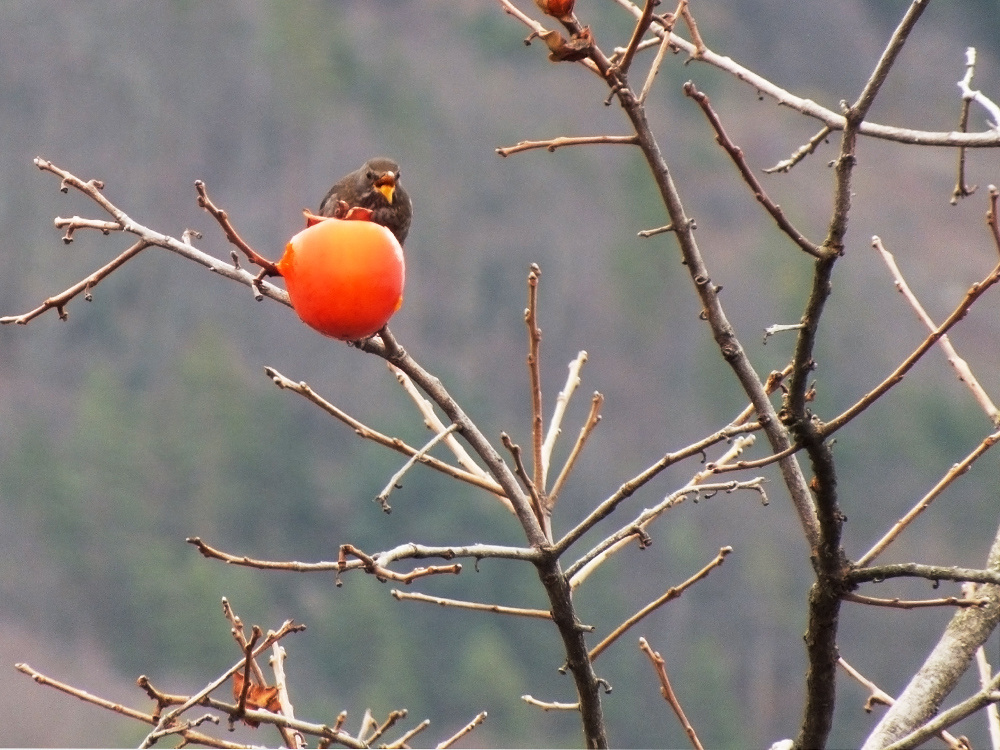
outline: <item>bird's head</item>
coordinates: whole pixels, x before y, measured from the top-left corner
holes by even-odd
[[[393,203],[399,172],[398,164],[390,159],[379,157],[368,161],[365,166],[366,178],[375,189],[382,194],[389,204]]]

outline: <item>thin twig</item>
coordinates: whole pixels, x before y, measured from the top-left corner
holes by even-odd
[[[833,129],[830,125],[825,125],[802,146],[798,149],[788,158],[769,168],[763,169],[763,172],[769,174],[783,172],[787,172],[807,156],[815,152],[820,144],[826,142]]]
[[[286,657],[286,651],[278,642],[272,646],[272,655],[269,659],[269,663],[275,676],[275,685],[278,690],[278,698],[282,715],[294,720],[294,707],[290,699],[287,684],[287,680],[284,670],[284,661]],[[283,727],[279,727],[288,748],[301,748],[305,746],[304,736],[299,731],[291,732]]]
[[[241,619],[237,614],[226,597],[222,597],[222,607],[224,615],[231,625],[231,632],[242,652],[246,652],[248,642],[245,635],[244,625]],[[262,670],[256,660],[252,659],[250,664],[255,684],[264,685],[266,680]]]
[[[419,578],[431,575],[460,573],[462,566],[458,564],[442,566],[418,567],[406,573],[398,573],[384,566],[390,562],[400,559],[428,557],[441,557],[447,559],[458,557],[472,557],[478,559],[486,557],[499,557],[532,560],[534,555],[533,551],[487,545],[474,545],[470,547],[429,548],[418,545],[408,544],[374,556],[368,556],[350,545],[342,545],[359,559],[349,562],[345,556],[335,562],[306,563],[295,561],[273,561],[233,555],[209,546],[198,537],[191,537],[185,541],[197,547],[203,556],[216,559],[235,565],[270,570],[279,570],[297,572],[343,572],[349,570],[362,569],[384,580],[394,580],[407,583]]]
[[[764,336],[763,343],[766,344],[769,337],[783,332],[802,330],[803,326],[802,322],[797,324],[776,324],[769,326],[764,329]]]
[[[273,368],[265,367],[265,373],[279,388],[297,393],[350,427],[361,437],[370,440],[408,456],[416,456],[420,450],[407,444],[399,438],[390,437],[363,424],[320,396],[304,381],[294,382]],[[451,465],[431,456],[425,454],[417,460],[443,473],[489,491],[510,507],[509,501],[503,495],[503,490],[495,480]]]
[[[250,643],[246,638],[244,627],[241,619],[237,614],[226,597],[222,597],[222,603],[223,613],[232,626],[231,632],[242,652],[247,653],[252,647]],[[267,685],[267,681],[256,659],[250,657],[248,662],[253,680],[247,680],[245,675],[241,694],[249,688],[251,682],[262,687]],[[300,747],[301,735],[279,726],[278,730],[281,735],[286,747]],[[253,633],[255,638],[259,638],[260,630],[254,625]],[[283,713],[293,719],[294,714],[284,711],[284,705],[282,705]],[[273,648],[283,650],[279,643],[275,643]],[[244,702],[243,707],[245,713],[246,707]]]
[[[99,230],[106,236],[113,231],[122,231],[122,226],[117,222],[100,220],[86,219],[78,216],[74,216],[70,218],[56,217],[54,223],[57,228],[65,228],[66,231],[62,239],[65,244],[70,244],[74,239],[73,235],[77,229],[86,228]]]
[[[736,462],[735,459],[756,443],[756,435],[738,435],[723,455],[715,461],[708,462],[705,467],[693,476],[688,484],[695,485],[703,483],[718,473],[719,467],[743,462]]]
[[[986,214],[986,222],[991,232],[998,253],[1000,253],[1000,219],[998,219],[998,198],[1000,198],[1000,191],[996,186],[992,184],[988,186],[989,207]]]
[[[195,719],[191,720],[187,720],[181,723],[161,730],[155,730],[148,736],[151,740],[150,746],[160,739],[173,734],[180,734],[185,735],[188,730],[201,724],[207,721],[217,724],[219,723],[219,718],[212,714],[205,714]],[[185,743],[188,741],[185,736]]]
[[[620,59],[615,65],[620,74],[626,75],[630,67],[637,49],[639,45],[650,26],[653,15],[653,9],[659,4],[659,0],[646,0],[641,14],[638,19],[629,43],[624,53]],[[681,0],[682,4],[687,0]]]
[[[547,539],[551,536],[551,528],[544,516],[542,501],[538,489],[529,475],[524,465],[520,446],[514,443],[506,433],[501,433],[501,442],[510,453],[514,461],[515,474],[529,495],[532,511],[539,522]]]
[[[430,721],[426,719],[412,729],[403,734],[403,735],[393,742],[383,746],[386,748],[404,748],[409,746],[408,744],[411,739],[429,726]]]
[[[586,578],[612,555],[629,544],[632,539],[637,539],[641,550],[652,544],[652,540],[644,529],[667,510],[683,502],[685,498],[692,495],[710,497],[722,492],[729,494],[742,489],[749,489],[758,493],[764,506],[769,503],[762,485],[764,480],[761,476],[747,482],[732,482],[723,484],[689,485],[670,494],[663,502],[642,512],[637,518],[597,544],[570,566],[565,572],[573,589],[579,587]]]
[[[963,146],[958,148],[958,171],[956,183],[950,201],[951,205],[956,205],[959,199],[972,195],[978,186],[969,187],[966,183],[965,171],[966,157],[966,150]],[[958,128],[959,132],[967,132],[972,99],[962,96]],[[971,85],[975,67],[976,51],[973,46],[966,49],[966,61],[967,69],[964,81],[966,86]]]
[[[348,556],[356,558],[361,562],[360,568],[383,582],[390,579],[405,583],[409,583],[418,578],[440,574],[460,574],[463,566],[457,563],[453,565],[421,567],[412,570],[408,573],[400,574],[382,566],[378,560],[351,544],[342,544],[339,549],[338,562],[338,573],[349,569]]]
[[[260,724],[267,724],[318,737],[326,744],[331,742],[354,748],[364,748],[369,746],[342,731],[342,725],[333,727],[323,724],[317,724],[289,718],[281,714],[265,710],[248,708],[242,718]],[[155,699],[164,705],[176,705],[185,703],[189,696],[164,694],[154,690],[144,677],[139,678],[140,685]],[[209,696],[205,696],[198,700],[198,705],[206,706],[222,712],[237,719],[238,705],[218,700]],[[213,746],[246,748],[246,745],[223,744],[215,742]]]
[[[895,702],[892,696],[885,692],[874,683],[859,672],[844,659],[842,657],[838,659],[838,664],[852,677],[862,685],[868,689],[870,693],[864,704],[864,710],[869,713],[873,710],[874,705],[877,703],[887,706],[891,706]]]
[[[864,566],[870,562],[876,557],[921,513],[954,481],[968,470],[975,461],[1000,440],[1000,430],[989,435],[969,454],[961,461],[952,466],[935,486],[903,516],[892,527],[877,543],[855,563],[859,566]]]
[[[683,87],[684,93],[699,105],[716,134],[716,140],[729,155],[743,179],[752,190],[755,198],[771,216],[779,228],[783,232],[805,252],[817,259],[823,255],[818,245],[808,239],[792,225],[780,207],[769,198],[760,182],[748,165],[742,150],[732,142],[725,130],[720,119],[711,105],[708,96],[698,90],[690,80]]]
[[[674,225],[670,223],[665,225],[651,229],[638,231],[637,236],[644,238],[652,237],[657,235],[674,231]]]
[[[139,240],[117,257],[104,266],[59,294],[44,300],[40,306],[19,316],[9,316],[0,318],[0,324],[7,324],[14,323],[23,325],[50,309],[56,309],[59,318],[65,321],[68,317],[65,307],[73,298],[82,293],[88,302],[92,299],[92,290],[99,282],[150,245],[143,240]]]
[[[1000,411],[992,401],[972,372],[967,362],[959,356],[948,337],[946,333],[937,341],[961,381],[967,385],[975,398],[996,427],[1000,427]],[[920,319],[932,333],[936,326],[904,279],[892,253],[887,250],[878,236],[873,236],[872,245],[880,255],[892,274],[897,289],[905,297]]]
[[[255,625],[252,628],[250,639],[246,641],[243,647],[244,655],[244,662],[242,678],[242,686],[239,690],[239,694],[237,704],[237,712],[239,716],[245,715],[247,704],[247,700],[252,682],[250,678],[251,668],[251,664],[254,663],[254,648],[257,642],[263,634],[259,627]]]
[[[428,453],[438,443],[457,429],[457,425],[453,423],[437,434],[430,440],[416,453],[411,456],[408,460],[390,479],[386,486],[376,497],[384,512],[388,513],[392,510],[388,503],[388,497],[394,488],[401,487],[400,483],[404,474],[418,461]]]
[[[936,583],[943,580],[961,582],[989,583],[1000,585],[1000,571],[988,569],[975,569],[950,566],[938,566],[913,563],[892,564],[862,567],[862,563],[858,563],[844,575],[848,584],[857,584],[867,582],[881,582],[889,578],[902,577],[913,577],[922,578]]]
[[[577,711],[581,708],[579,703],[571,703],[544,701],[535,698],[529,694],[521,695],[521,700],[530,705],[540,708],[545,711],[557,710],[562,711]]]
[[[661,693],[676,714],[683,728],[695,750],[705,750],[702,745],[693,727],[688,720],[670,683],[666,670],[665,661],[659,652],[654,651],[649,645],[645,638],[640,637],[639,642],[639,648],[648,656],[656,671],[661,687]]]
[[[760,459],[736,461],[730,464],[722,464],[714,462],[710,463],[706,468],[714,474],[721,474],[750,469],[761,468],[777,462],[800,451],[803,447],[801,443],[794,443],[783,450]]]
[[[880,384],[841,414],[820,427],[821,437],[828,437],[851,421],[902,380],[906,374],[932,346],[966,315],[969,309],[986,291],[1000,280],[1000,265],[998,265],[981,281],[973,284],[953,312],[888,376]]]
[[[743,450],[754,442],[754,435],[737,437],[726,453],[715,462],[708,463],[705,469],[695,474],[686,487],[667,498],[663,506],[664,511],[682,501],[697,487],[719,471],[719,467],[725,466],[736,457],[741,454]],[[629,544],[634,536],[639,538],[640,548],[644,548],[649,542],[643,536],[645,527],[654,520],[656,516],[650,516],[642,524],[630,529],[632,533],[622,535],[619,531],[618,540],[607,546],[575,572],[570,568],[571,584],[576,588],[601,564]],[[768,501],[762,487],[757,482],[752,482],[753,488],[760,493],[763,504],[767,505]],[[743,419],[744,414],[737,419]],[[592,554],[596,549],[587,554]],[[731,483],[728,487],[733,488]]]
[[[690,32],[695,49],[691,55],[691,59],[699,59],[707,49],[707,48],[701,36],[694,18],[690,10],[687,0],[680,0],[678,7],[678,12],[685,22]]]
[[[381,568],[399,560],[437,558],[448,560],[459,558],[473,558],[477,560],[492,558],[519,560],[535,563],[539,558],[539,553],[534,549],[495,545],[479,544],[435,547],[408,543],[366,557]],[[295,561],[272,561],[234,555],[212,547],[197,537],[191,537],[185,540],[196,547],[206,557],[223,561],[229,564],[272,570],[282,570],[296,572],[326,572],[340,570],[349,570],[365,567],[360,560],[344,564],[339,561],[328,561],[313,563],[306,563]]]
[[[536,264],[532,264],[527,277],[528,291],[528,303],[524,315],[528,336],[528,349],[527,362],[530,383],[532,411],[532,454],[534,471],[532,484],[534,488],[533,494],[545,493],[542,451],[544,427],[542,409],[542,394],[540,374],[540,345],[542,333],[538,325],[537,296],[539,279],[541,274],[540,267]],[[542,506],[539,501],[537,510],[541,511]]]
[[[957,83],[962,93],[963,101],[975,102],[985,109],[992,119],[992,127],[1000,132],[1000,106],[988,98],[980,91],[973,90],[971,86],[976,60],[976,50],[973,46],[966,49],[966,75]]]
[[[363,742],[367,745],[367,739],[372,728],[377,728],[378,725],[373,716],[370,708],[365,708],[357,735],[358,741]]]
[[[556,550],[560,553],[569,547],[594,526],[613,512],[618,505],[623,502],[667,468],[684,459],[701,454],[711,446],[745,432],[759,429],[759,425],[732,424],[682,449],[667,454],[642,472],[621,485],[616,492],[603,501],[584,519],[562,537],[556,544]]]
[[[388,361],[387,366],[394,375],[407,394],[411,397],[424,419],[427,428],[436,433],[443,431],[446,427],[437,414],[432,403],[420,393],[407,374],[397,368]],[[496,486],[499,492],[500,488],[484,469],[477,463],[453,435],[449,434],[445,439],[445,443],[454,454],[459,464],[469,472],[478,476]],[[512,512],[508,499],[500,497]]]
[[[609,144],[616,145],[636,145],[637,141],[636,136],[597,135],[596,136],[560,137],[551,139],[534,141],[528,140],[520,141],[516,145],[507,147],[499,147],[495,149],[496,153],[504,157],[517,153],[530,150],[543,148],[551,153],[557,149],[568,146],[581,145]]]
[[[118,714],[153,726],[157,725],[158,717],[97,696],[89,692],[54,679],[39,672],[26,663],[19,663],[14,666],[18,671],[28,676],[38,684],[50,687],[83,701]],[[186,728],[181,734],[190,742],[211,747],[222,748],[244,748],[244,744],[225,741]]]
[[[838,663],[845,672],[870,691],[869,697],[865,700],[864,709],[867,713],[871,713],[876,703],[888,706],[894,705],[895,699],[880,688],[873,682],[859,672],[845,660],[842,657],[838,659]],[[943,730],[937,735],[953,750],[969,750],[969,746],[962,740]]]
[[[246,255],[248,260],[261,268],[266,276],[276,276],[280,274],[275,263],[258,254],[249,244],[244,241],[230,221],[227,213],[215,205],[208,196],[205,184],[202,180],[195,180],[195,186],[198,196],[197,202],[199,206],[205,209],[218,223],[231,243]]]
[[[732,547],[726,546],[721,548],[715,558],[694,575],[679,585],[669,588],[663,595],[639,610],[616,628],[590,651],[590,657],[593,662],[596,658],[634,625],[666,603],[681,596],[688,588],[706,577],[716,568],[722,565],[727,555],[733,551]]]
[[[551,515],[558,497],[582,450],[588,438],[601,420],[600,410],[603,404],[604,396],[596,391],[592,396],[590,412],[565,463],[545,499],[545,511]]]
[[[484,722],[487,717],[487,712],[483,711],[478,714],[464,727],[452,736],[437,745],[438,750],[443,750],[450,747],[456,742],[464,736],[468,734]]]
[[[370,746],[379,739],[391,728],[401,720],[407,717],[408,713],[406,709],[392,710],[388,715],[383,723],[377,726],[372,734],[364,738],[366,743]]]
[[[547,477],[555,444],[561,431],[561,425],[567,407],[572,395],[581,382],[580,372],[588,356],[586,351],[580,351],[575,359],[570,362],[566,384],[557,396],[555,408],[542,447],[542,486],[547,486]]]
[[[664,33],[658,47],[657,51],[639,95],[638,100],[641,105],[645,102],[651,90],[656,77],[668,51],[672,48],[670,33]],[[680,0],[685,3],[687,0]]]
[[[862,595],[851,592],[842,595],[844,600],[867,605],[892,608],[909,609],[946,606],[969,607],[983,607],[989,604],[990,600],[977,598],[972,599],[955,597],[944,597],[935,599],[919,600],[907,600],[896,598],[879,598]]]
[[[392,596],[398,600],[411,600],[435,604],[441,606],[483,611],[499,614],[513,615],[551,620],[552,616],[550,611],[481,603],[431,596],[416,592],[410,593],[395,589],[391,591]]]

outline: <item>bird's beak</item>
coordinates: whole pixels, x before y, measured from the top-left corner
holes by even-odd
[[[389,204],[393,204],[393,199],[396,182],[396,175],[391,171],[389,171],[375,181],[374,185],[377,190],[383,194]]]

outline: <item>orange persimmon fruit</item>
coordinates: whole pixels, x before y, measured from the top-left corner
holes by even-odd
[[[405,269],[402,246],[388,229],[369,220],[361,212],[361,217],[344,219],[330,218],[314,223],[291,238],[277,267],[284,279],[293,308],[303,322],[323,334],[344,341],[363,339],[379,331],[402,305]]]

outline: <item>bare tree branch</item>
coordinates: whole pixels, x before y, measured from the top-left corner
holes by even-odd
[[[542,332],[538,325],[537,306],[537,292],[541,271],[537,264],[532,264],[528,276],[528,303],[524,315],[528,336],[529,349],[527,359],[531,393],[532,415],[532,454],[534,471],[531,484],[534,488],[533,494],[541,521],[542,504],[536,496],[545,492],[543,468],[542,447],[544,439],[544,426],[542,410],[542,395],[539,354]]]
[[[395,589],[391,591],[392,596],[398,600],[407,600],[420,601],[435,604],[439,606],[485,611],[497,614],[504,614],[552,620],[551,611],[530,609],[465,601],[427,595],[416,592],[408,593]]]
[[[791,224],[780,207],[768,197],[763,187],[748,165],[741,149],[730,140],[718,116],[712,107],[708,97],[697,89],[691,81],[684,85],[684,93],[698,103],[715,131],[717,141],[730,156],[743,179],[751,189],[756,199],[772,217],[779,228],[804,251],[815,258],[820,258],[823,254],[818,246],[809,240]]]
[[[509,147],[499,147],[495,149],[496,153],[504,157],[524,151],[543,148],[551,153],[559,148],[576,145],[612,144],[625,145],[637,145],[637,138],[633,135],[624,136],[602,135],[597,136],[559,137],[547,140],[534,141],[526,140]]]
[[[1000,440],[1000,430],[989,435],[968,455],[961,461],[952,466],[935,486],[902,517],[893,526],[876,544],[857,561],[857,565],[863,566],[873,560],[920,514],[949,486],[960,476],[967,472],[969,468],[975,461]]]
[[[955,309],[896,369],[871,391],[837,417],[825,423],[820,430],[822,436],[828,437],[855,418],[889,390],[900,382],[906,374],[932,346],[966,315],[973,304],[990,288],[1000,280],[1000,263],[981,281],[973,284]]]
[[[668,602],[679,597],[689,588],[706,577],[716,568],[722,565],[726,557],[733,551],[732,547],[727,546],[720,549],[715,558],[695,574],[679,585],[668,589],[664,594],[635,613],[616,628],[598,644],[592,648],[590,653],[591,659],[595,659],[632,627],[647,616]]]
[[[380,504],[386,513],[391,511],[388,501],[388,497],[394,488],[399,487],[403,476],[413,465],[430,451],[436,444],[449,435],[457,428],[457,425],[452,424],[442,431],[438,433],[430,440],[401,467],[390,479],[386,486],[375,498]]]
[[[975,595],[989,598],[991,603],[989,607],[961,609],[954,614],[939,641],[893,705],[878,723],[863,745],[863,750],[877,750],[892,746],[912,732],[912,737],[899,747],[916,747],[925,738],[951,726],[956,720],[989,703],[989,695],[1000,686],[999,676],[988,689],[962,704],[939,714],[940,706],[966,671],[976,652],[1000,622],[1000,585],[982,584],[976,588]],[[986,562],[987,569],[1000,572],[1000,530],[995,537]]]
[[[774,100],[778,105],[790,108],[823,123],[830,131],[843,130],[846,125],[846,118],[842,113],[822,106],[811,99],[799,97],[735,61],[730,57],[718,54],[706,48],[699,52],[697,45],[671,32],[670,43],[689,54],[691,58],[725,71],[757,92]],[[865,121],[858,128],[859,135],[919,146],[982,148],[995,148],[1000,146],[1000,132],[990,130],[976,133],[948,132],[936,132],[891,126]],[[613,0],[638,18],[642,10],[629,0]],[[650,32],[660,37],[664,34],[655,17]]]
[[[703,747],[693,727],[688,720],[670,683],[666,670],[665,661],[659,652],[654,651],[649,645],[645,638],[639,638],[639,648],[648,656],[656,671],[660,682],[662,695],[674,711],[693,746],[694,750],[703,750]]]
[[[444,430],[445,426],[434,410],[433,404],[419,392],[408,376],[390,363],[386,364],[404,390],[411,398],[424,418],[426,427],[436,433]],[[501,487],[492,480],[487,472],[480,467],[453,435],[449,434],[444,439],[445,443],[453,453],[461,466],[471,473],[487,481],[496,488],[495,493],[502,492]],[[498,496],[508,508],[513,514],[513,509],[506,497]]]
[[[881,598],[866,596],[849,592],[843,595],[844,600],[867,605],[903,609],[912,609],[930,607],[950,606],[963,607],[984,607],[990,604],[989,599],[971,598],[947,597],[923,600],[907,600],[896,598]]]
[[[1000,411],[992,401],[972,372],[967,362],[959,356],[948,337],[945,333],[938,342],[961,381],[967,385],[975,398],[995,426],[1000,426]],[[872,245],[881,256],[894,278],[896,287],[909,303],[920,319],[933,334],[936,326],[902,276],[893,256],[883,245],[880,237],[876,236],[872,238]]]
[[[71,299],[82,293],[87,301],[92,300],[92,290],[102,280],[150,245],[143,240],[139,240],[120,255],[101,268],[54,297],[47,298],[40,306],[24,314],[17,316],[0,317],[0,324],[14,323],[23,325],[50,309],[56,309],[58,315],[61,320],[66,320],[68,316],[65,307]]]
[[[41,685],[46,685],[83,701],[153,726],[157,724],[158,719],[151,715],[105,699],[47,676],[39,672],[26,663],[19,663],[14,666],[18,671],[30,677],[37,683]],[[246,747],[242,744],[220,740],[193,730],[189,726],[178,732],[188,741],[209,747],[233,749]]]
[[[841,657],[837,662],[849,675],[869,690],[870,694],[864,705],[864,710],[870,713],[876,703],[891,707],[895,702],[893,698],[851,666],[848,662]],[[944,730],[937,735],[953,750],[968,750],[968,746],[964,739],[959,739]]]
[[[482,711],[470,722],[453,736],[435,746],[440,750],[451,747],[456,742],[464,736],[468,734],[484,722],[487,717],[487,711]]]
[[[749,489],[757,492],[766,504],[766,496],[763,491],[763,478],[759,477],[749,481],[699,485],[693,484],[684,487],[670,494],[660,503],[644,511],[631,522],[600,542],[576,561],[567,569],[566,574],[576,586],[595,565],[605,559],[604,553],[622,541],[637,538],[642,549],[652,542],[645,530],[646,526],[665,512],[690,496],[698,496],[711,497],[720,492],[731,494],[739,490]]]
[[[1000,572],[987,569],[975,569],[945,566],[926,565],[914,563],[902,563],[865,567],[854,567],[846,573],[846,579],[851,585],[866,582],[880,582],[889,578],[904,577],[919,577],[934,582],[945,580],[961,582],[991,583],[1000,585]]]
[[[501,545],[478,544],[438,547],[409,543],[367,556],[379,570],[398,560],[437,558],[448,560],[459,558],[472,558],[478,560],[492,558],[519,560],[535,563],[539,560],[541,554],[529,548],[506,547]],[[309,563],[294,561],[275,561],[256,559],[245,556],[233,555],[210,546],[197,537],[190,537],[186,541],[196,547],[203,556],[220,560],[229,564],[271,570],[282,570],[292,572],[323,572],[353,570],[366,567],[361,560],[342,562],[338,560]],[[392,574],[405,577],[410,574]]]
[[[627,75],[633,58],[639,45],[652,22],[653,10],[660,0],[645,0],[644,6],[635,26],[629,43],[623,55],[615,64],[618,73],[623,76]]]
[[[581,452],[585,443],[601,419],[600,412],[604,399],[602,394],[595,392],[592,398],[590,412],[566,461],[544,502],[544,510],[547,514],[551,515],[559,495]]]
[[[569,366],[569,371],[566,383],[562,391],[558,395],[555,408],[542,447],[542,487],[547,486],[547,475],[556,441],[561,431],[561,424],[570,399],[581,381],[580,374],[583,365],[587,360],[587,351],[581,351]]]
[[[512,511],[512,507],[503,495],[503,488],[491,478],[457,468],[425,453],[418,456],[420,450],[408,445],[400,439],[387,436],[363,424],[321,397],[305,382],[295,382],[283,375],[274,368],[268,367],[264,371],[278,387],[297,393],[349,426],[360,436],[401,453],[412,457],[417,456],[416,460],[453,477],[487,490],[498,496]]]
[[[579,703],[566,703],[542,701],[533,697],[529,693],[520,697],[526,703],[540,708],[544,711],[558,710],[573,711],[577,711],[581,708]]]

